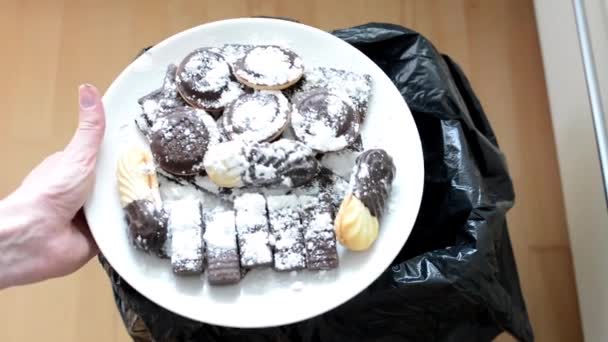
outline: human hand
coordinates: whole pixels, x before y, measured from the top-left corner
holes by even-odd
[[[84,85],[79,88],[80,115],[77,131],[65,149],[48,157],[31,172],[16,191],[0,202],[0,289],[5,287],[35,282],[72,273],[82,266],[98,253],[97,247],[91,236],[82,208],[92,189],[97,155],[104,134],[105,118],[103,106],[98,90],[90,85]]]

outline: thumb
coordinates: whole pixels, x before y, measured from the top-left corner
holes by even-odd
[[[92,85],[85,84],[79,87],[79,105],[80,109],[79,118],[79,125],[72,139],[64,151],[67,157],[80,163],[84,166],[90,166],[94,164],[100,146],[104,135],[105,127],[105,114],[99,91]]]

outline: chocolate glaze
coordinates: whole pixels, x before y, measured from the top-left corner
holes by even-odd
[[[201,170],[200,166],[211,140],[211,135],[209,130],[199,114],[195,109],[182,107],[162,119],[153,127],[153,131],[150,137],[151,142],[150,147],[154,158],[161,168],[170,173],[178,175],[191,175],[199,173]]]
[[[351,181],[352,191],[353,195],[363,202],[373,216],[380,219],[390,192],[396,169],[392,159],[387,152],[381,149],[372,149],[364,152],[357,157],[353,171]]]
[[[240,260],[237,248],[233,249],[225,250],[207,249],[207,278],[210,285],[225,285],[237,283],[241,280],[241,275]]]
[[[160,256],[164,256],[163,247],[167,237],[167,214],[161,209],[156,208],[155,204],[148,200],[137,200],[130,203],[124,208],[126,219],[128,224],[131,242],[137,248],[147,252],[156,254]]]
[[[140,98],[138,102],[143,111],[136,120],[137,125],[144,135],[148,136],[150,132],[150,128],[153,126],[157,119],[169,114],[176,108],[183,107],[187,105],[177,90],[176,81],[176,74],[177,66],[171,63],[167,68],[166,74],[163,83],[162,87]]]
[[[138,100],[138,104],[143,107],[146,102],[151,101],[155,102],[157,105],[155,112],[161,115],[164,113],[169,113],[176,108],[186,106],[186,103],[178,92],[176,82],[176,76],[177,66],[174,64],[170,64],[167,68],[162,87],[142,97]]]
[[[358,142],[360,125],[360,119],[358,114],[350,104],[337,95],[323,88],[319,88],[300,93],[292,98],[294,108],[292,124],[297,139],[305,143],[310,144],[311,139],[317,134],[315,124],[322,121],[333,133],[337,137],[345,137],[347,144],[346,146],[353,145]],[[326,149],[321,146],[310,146],[323,152],[333,150],[329,148]],[[330,103],[341,103],[338,111],[330,106]],[[296,117],[301,118],[296,121]]]
[[[306,248],[306,268],[312,270],[326,270],[338,267],[339,263],[339,257],[337,251],[336,239],[333,225],[334,213],[331,202],[331,197],[327,192],[323,192],[316,196],[306,195],[300,196],[301,214],[302,224],[304,231],[304,236]],[[325,220],[326,226],[319,226],[319,221],[323,221],[323,216],[330,218]]]
[[[238,97],[243,91],[242,87],[234,78],[231,73],[229,65],[221,54],[217,53],[217,49],[205,48],[194,50],[194,51],[187,55],[177,68],[176,77],[177,89],[186,102],[195,107],[218,113],[229,103]],[[191,65],[187,64],[192,61],[199,61]],[[212,73],[213,77],[209,76]]]

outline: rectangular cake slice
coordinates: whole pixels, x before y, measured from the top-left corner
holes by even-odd
[[[204,239],[206,247],[207,275],[208,280],[211,285],[222,285],[233,284],[239,282],[241,277],[240,263],[236,238],[235,217],[235,212],[232,210],[217,210],[205,214],[205,228]]]
[[[171,262],[174,273],[182,275],[194,274],[203,272],[204,250],[202,217],[201,216],[202,208],[201,201],[197,199],[188,197],[183,199],[168,202],[167,205],[169,209],[168,230],[171,236]]]
[[[302,269],[306,267],[306,253],[304,243],[304,238],[300,219],[298,199],[296,195],[285,195],[281,196],[267,196],[268,215],[270,226],[270,231],[275,241],[274,250],[274,269],[280,271],[289,271]]]
[[[246,268],[253,268],[267,266],[271,265],[273,261],[272,251],[269,242],[269,230],[267,217],[266,200],[262,194],[248,193],[236,197],[234,203],[234,208],[236,212],[236,222],[237,238],[240,254],[241,267]]]
[[[313,196],[305,195],[299,196],[299,201],[302,209],[301,214],[302,224],[304,231],[304,235],[306,250],[306,265],[308,269],[315,270],[324,270],[336,268],[339,264],[335,234],[333,226],[333,212],[331,202],[328,194],[322,194],[319,196]]]

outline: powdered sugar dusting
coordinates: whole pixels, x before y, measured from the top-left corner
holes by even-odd
[[[207,53],[194,53],[186,63],[181,74],[181,79],[193,79],[192,88],[200,93],[221,91],[227,84],[230,76],[230,69],[227,63],[218,55],[214,55]]]
[[[283,196],[271,196],[267,197],[268,216],[270,225],[270,230],[275,239],[274,268],[280,271],[286,271],[306,268],[306,264],[305,255],[304,240],[299,212],[299,205],[297,197],[293,195],[287,195]]]
[[[353,166],[357,157],[361,153],[346,149],[345,150],[334,152],[324,154],[321,160],[321,164],[329,169],[335,173],[342,178],[349,179],[352,172]]]
[[[241,265],[244,267],[256,267],[266,265],[272,263],[272,252],[269,246],[268,239],[269,233],[266,212],[266,202],[264,196],[257,194],[245,194],[235,199],[234,206],[236,213],[236,227],[239,247],[241,254]]]
[[[359,156],[353,169],[354,170],[350,181],[351,191],[369,210],[372,215],[379,218],[383,213],[386,203],[389,199],[396,170],[392,157],[385,151],[381,149],[371,149],[365,151]]]
[[[280,133],[287,124],[290,107],[288,101],[282,93],[278,91],[261,91],[251,94],[243,95],[232,104],[227,110],[223,117],[223,127],[226,135],[233,139],[238,139],[246,141],[255,141],[260,142],[270,139]]]
[[[219,144],[210,147],[205,156],[203,162],[205,169],[209,171],[212,170],[216,175],[221,175],[222,179],[229,181],[235,186],[242,186],[243,184],[242,179],[243,175],[249,167],[249,163],[246,159],[244,149],[245,147],[241,141],[231,141]]]
[[[211,110],[219,110],[234,100],[244,92],[241,85],[233,79],[230,67],[222,55],[218,54],[216,49],[203,48],[195,51],[187,56],[182,63],[177,73],[177,82],[180,88],[181,94],[185,97],[188,102],[193,103],[200,107]]]
[[[314,157],[313,151],[302,143],[296,141],[284,139],[271,143],[260,143],[246,144],[245,153],[249,165],[243,177],[244,183],[256,186],[264,186],[275,185],[281,183],[286,183],[297,186],[307,183],[318,173],[319,163]]]
[[[161,89],[155,90],[139,99],[138,102],[143,112],[136,118],[136,122],[140,130],[146,135],[148,135],[150,127],[155,123],[158,118],[168,114],[176,108],[185,106],[186,104],[178,92],[176,82],[176,74],[177,66],[170,64],[167,68]]]
[[[233,44],[227,44],[216,50],[226,59],[226,60],[230,65],[234,65],[238,60],[244,57],[246,53],[254,47],[253,45]]]
[[[176,272],[201,272],[203,261],[202,222],[200,212],[200,201],[190,198],[186,198],[166,203],[169,213],[168,227],[171,234],[171,262]]]
[[[308,269],[330,269],[338,267],[338,258],[335,235],[333,225],[332,209],[326,194],[318,197],[306,196],[300,196],[300,200],[302,208],[302,223],[304,227],[304,237],[306,248],[306,261]]]
[[[318,90],[307,94],[303,94],[301,99],[297,100],[292,112],[292,126],[297,137],[313,149],[320,151],[334,151],[342,149],[349,145],[350,142],[354,142],[359,133],[359,120],[353,110],[345,101],[335,94],[329,93],[322,90]]]
[[[216,122],[208,113],[198,108],[196,112],[201,119],[209,134],[209,144],[211,145],[216,144],[220,142],[220,132]]]
[[[306,139],[306,143],[316,148],[316,149],[333,151],[341,149],[349,145],[345,136],[336,136],[336,132],[325,123],[322,121],[316,121],[310,124],[309,129],[311,133],[309,137]]]
[[[204,235],[204,239],[208,248],[236,249],[235,212],[231,210],[226,211],[216,210],[207,214],[205,223],[206,225],[206,229]]]
[[[247,53],[242,62],[242,67],[238,67],[235,74],[248,82],[260,85],[280,85],[292,82],[300,78],[304,69],[302,59],[289,50],[276,46],[259,46],[252,49]]]
[[[159,169],[160,178],[158,176],[160,196],[165,203],[182,199],[197,199],[201,198],[202,194],[193,187],[186,183],[187,182],[181,183],[169,179],[173,179],[174,176],[168,175]]]
[[[364,117],[372,91],[372,82],[370,76],[349,71],[332,68],[322,67],[314,67],[307,70],[298,92],[303,92],[318,88],[325,88],[343,98],[348,98],[352,103],[360,114]]]
[[[261,46],[229,44],[216,48],[204,48],[183,63],[166,85],[151,96],[177,95],[161,103],[155,97],[141,98],[142,113],[136,123],[146,130],[156,123],[155,130],[168,123],[160,113],[191,105],[205,108],[217,117],[224,112],[218,123],[204,110],[196,111],[209,132],[209,148],[229,139],[243,142],[211,155],[210,161],[221,173],[241,180],[240,188],[221,188],[204,175],[192,175],[159,177],[160,193],[169,214],[169,227],[167,245],[175,272],[201,272],[205,258],[213,257],[217,262],[207,265],[209,274],[214,270],[216,275],[230,273],[230,283],[239,282],[242,270],[273,265],[276,270],[289,272],[292,278],[298,276],[296,269],[329,269],[337,266],[336,242],[333,230],[333,214],[350,185],[340,177],[349,178],[357,152],[342,150],[353,143],[353,136],[357,137],[361,116],[365,113],[371,92],[371,80],[369,76],[331,68],[315,68],[308,71],[300,83],[286,91],[251,91],[235,80],[234,75],[240,82],[268,86],[290,83],[300,78],[304,70],[303,60],[282,46]],[[288,128],[292,135],[273,143],[265,143],[275,139],[285,130],[292,110],[290,101],[283,94],[304,94],[321,88],[328,94],[320,107],[309,106],[306,113],[297,112],[292,124],[304,127],[306,138]],[[257,99],[235,106],[230,122],[224,123],[231,105],[248,96]],[[184,93],[181,82],[177,92],[176,77],[178,81],[187,80],[195,94],[190,98]],[[285,284],[293,291],[302,291],[305,285],[296,278]],[[356,170],[362,178],[371,171],[364,166]],[[304,179],[301,175],[309,169],[315,171],[312,177]],[[165,138],[170,139],[181,133],[168,131]],[[320,165],[317,159],[334,173],[324,168],[319,176]],[[347,127],[356,127],[357,134],[350,134]],[[228,278],[214,277],[217,285]],[[261,101],[259,95],[265,95],[273,101]],[[205,201],[205,214],[201,215],[201,201]],[[152,168],[141,168],[143,173],[155,172]],[[191,133],[187,127],[182,132],[187,138]],[[329,152],[320,157],[315,158],[316,152]],[[196,165],[198,171],[203,171],[205,164]],[[350,117],[349,111],[356,111],[355,117]],[[186,105],[180,93],[189,101]],[[213,199],[208,206],[208,196]]]
[[[223,90],[219,99],[217,102],[218,105],[224,106],[237,99],[243,92],[241,85],[237,82],[229,80],[227,87]]]
[[[319,199],[325,196],[329,196],[329,201],[334,211],[336,212],[350,187],[350,183],[326,169],[322,169],[319,175],[311,182],[303,186],[294,189],[293,194],[300,196],[299,200],[302,207],[311,206],[306,203],[308,199],[315,201],[312,205],[318,204]]]
[[[156,113],[156,112],[160,107],[158,102],[150,99],[146,100],[144,100],[142,104],[142,109],[144,113],[148,115],[152,115]]]

